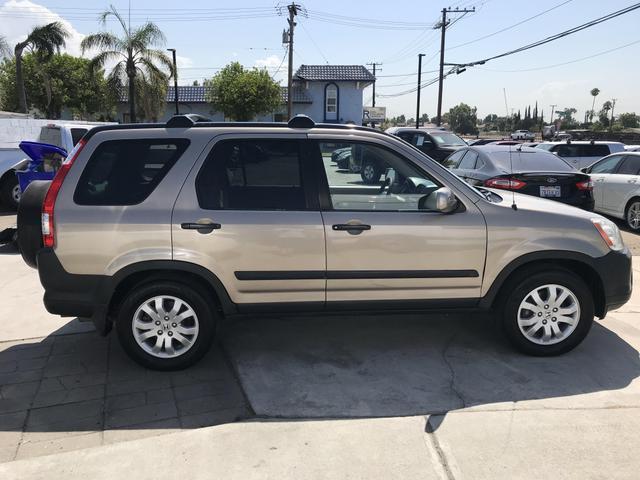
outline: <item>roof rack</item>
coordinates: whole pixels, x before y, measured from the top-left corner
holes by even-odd
[[[182,115],[175,115],[166,122],[166,128],[189,128],[200,122],[208,122],[212,121],[208,118],[198,114],[186,114]]]

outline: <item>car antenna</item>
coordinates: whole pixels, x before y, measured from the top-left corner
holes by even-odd
[[[511,182],[513,178],[513,172],[512,151],[512,147],[510,144],[509,149],[510,173],[510,177],[509,182],[510,186],[511,186]],[[515,197],[515,192],[511,187],[512,194],[512,203],[511,207],[514,211],[518,210]]]

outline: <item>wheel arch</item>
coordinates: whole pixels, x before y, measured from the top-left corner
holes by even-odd
[[[499,304],[504,298],[505,294],[511,286],[513,280],[525,272],[555,268],[561,268],[569,271],[577,275],[584,280],[593,295],[595,314],[602,319],[606,314],[606,303],[603,280],[594,265],[592,257],[577,252],[563,251],[547,251],[545,252],[537,252],[521,256],[510,263],[500,272],[485,295],[480,302],[481,308],[492,308]]]
[[[153,281],[165,280],[174,281],[196,287],[211,298],[219,312],[226,315],[237,313],[237,309],[219,278],[209,270],[193,263],[181,261],[161,260],[157,261],[148,261],[131,264],[117,272],[102,288],[101,295],[108,307],[108,316],[112,319],[129,290],[136,285]]]

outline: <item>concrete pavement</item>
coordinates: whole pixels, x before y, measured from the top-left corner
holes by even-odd
[[[60,478],[172,478],[177,475],[196,478],[557,478],[637,478],[640,428],[640,288],[635,291],[631,302],[596,324],[584,344],[563,357],[544,359],[515,354],[495,333],[489,317],[465,315],[257,318],[227,324],[221,334],[221,347],[214,348],[204,362],[186,372],[162,373],[145,371],[125,358],[114,337],[105,339],[87,331],[89,325],[48,315],[41,305],[41,289],[34,271],[23,265],[18,255],[0,254],[1,309],[0,382],[0,462],[0,479]],[[640,273],[640,263],[635,263],[636,278]]]

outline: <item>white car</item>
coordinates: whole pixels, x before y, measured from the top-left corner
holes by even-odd
[[[538,144],[536,148],[544,149],[553,153],[561,157],[568,163],[577,169],[585,168],[593,164],[600,159],[608,155],[619,152],[624,152],[624,144],[619,142],[601,141],[565,141],[561,142],[545,142]]]
[[[534,140],[535,138],[535,134],[527,130],[517,130],[514,132],[510,134],[512,140]]]
[[[624,147],[625,151],[629,151],[636,152],[640,151],[640,145],[625,145]]]
[[[625,220],[628,227],[634,231],[640,231],[640,152],[625,152],[610,155],[582,170],[590,175],[594,185],[593,192],[595,202],[594,211]]]

